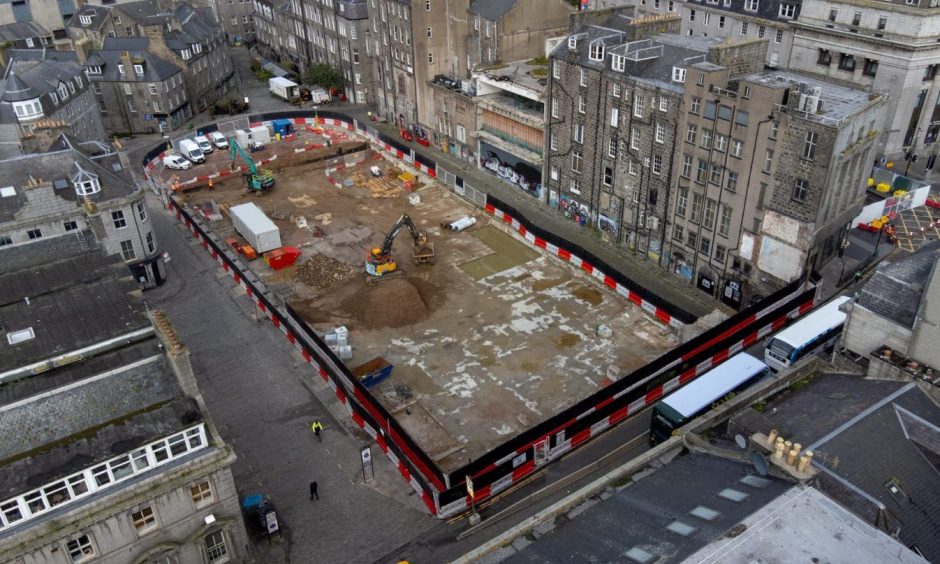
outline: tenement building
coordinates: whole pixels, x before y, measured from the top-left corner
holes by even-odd
[[[23,152],[19,137],[30,134],[37,122],[50,119],[64,123],[69,134],[79,141],[97,141],[106,138],[97,102],[76,53],[42,49],[14,50],[8,52],[9,60],[0,83],[0,157],[12,156]]]
[[[586,24],[577,29],[551,52],[545,158],[547,201],[577,223],[598,227],[610,242],[660,253],[666,226],[665,215],[675,197],[673,172],[679,135],[683,135],[681,105],[687,68],[707,58],[708,49],[717,40],[656,33],[661,29],[678,30],[677,17],[668,15],[631,18],[616,12],[601,24]]]
[[[94,48],[108,48],[107,38],[148,38],[146,49],[156,57],[174,64],[182,70],[187,97],[195,112],[203,111],[224,97],[234,85],[235,77],[223,28],[219,25],[211,7],[194,7],[184,2],[172,2],[168,0],[146,0],[105,6],[86,4],[76,12],[69,24],[69,32],[77,44],[81,38],[87,38]]]
[[[23,142],[34,153],[0,161],[0,248],[13,247],[32,248],[37,242],[62,236],[75,236],[109,255],[116,255],[130,268],[137,283],[142,287],[155,286],[165,280],[165,271],[142,189],[130,176],[126,160],[108,146],[98,142],[80,143],[61,133],[65,124],[50,120],[39,123]]]
[[[785,283],[808,274],[834,256],[845,239],[847,227],[864,204],[868,173],[887,112],[885,96],[789,71],[765,70],[734,77],[735,60],[728,64],[696,63],[687,69],[681,109],[683,116],[682,133],[676,147],[676,196],[669,206],[669,239],[664,264],[705,292],[720,297],[735,308],[758,293],[764,295]]]
[[[149,311],[136,284],[118,256],[101,254],[90,231],[72,231],[68,235],[0,248],[0,383],[0,554],[5,563],[105,563],[112,564],[245,562],[247,540],[231,470],[236,455],[223,441],[208,415],[196,384],[187,349],[161,312]]]

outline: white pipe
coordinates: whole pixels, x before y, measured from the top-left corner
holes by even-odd
[[[476,218],[470,216],[466,216],[452,223],[448,226],[451,230],[459,232],[475,224],[476,222]]]

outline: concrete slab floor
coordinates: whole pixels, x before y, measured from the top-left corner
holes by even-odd
[[[258,259],[250,266],[268,283],[292,294],[291,304],[318,333],[342,324],[349,329],[353,356],[347,363],[351,368],[380,355],[395,365],[390,378],[371,390],[416,441],[446,471],[453,470],[607,385],[608,365],[629,373],[677,344],[666,329],[580,270],[527,246],[478,209],[469,206],[435,184],[419,189],[420,205],[410,205],[405,190],[396,197],[378,197],[365,185],[337,188],[326,179],[322,163],[295,167],[278,173],[276,190],[260,197],[245,193],[239,183],[219,183],[213,192],[189,192],[184,197],[194,204],[211,199],[221,206],[253,201],[267,211],[278,210],[282,242],[302,248],[300,266],[275,272]],[[411,238],[404,229],[392,249],[404,277],[371,286],[364,284],[364,260],[402,213],[408,213],[435,245],[435,265],[411,266]],[[320,288],[299,274],[305,261],[321,254],[343,271],[334,284]],[[395,177],[394,169],[367,151],[362,162],[340,171],[347,178],[368,174],[373,163],[382,166],[386,179]],[[473,228],[456,234],[439,226],[466,215],[474,215],[478,221]],[[299,230],[289,216],[304,215],[310,226]],[[605,325],[611,329],[611,337],[599,336],[598,327]],[[216,221],[212,229],[226,229],[230,220]]]

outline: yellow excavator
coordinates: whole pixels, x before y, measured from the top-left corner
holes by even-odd
[[[394,241],[403,228],[407,227],[414,241],[413,254],[414,265],[427,264],[433,264],[434,258],[434,246],[428,239],[426,233],[419,231],[407,213],[402,215],[386,235],[381,248],[377,247],[372,249],[365,263],[367,284],[373,285],[391,278],[403,276],[403,272],[398,269],[398,265],[391,254]]]

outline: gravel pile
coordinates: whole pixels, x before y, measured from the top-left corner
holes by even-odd
[[[326,288],[334,284],[347,278],[350,273],[350,268],[343,263],[323,254],[314,254],[306,261],[298,267],[296,275],[298,280],[310,286],[321,289]]]

